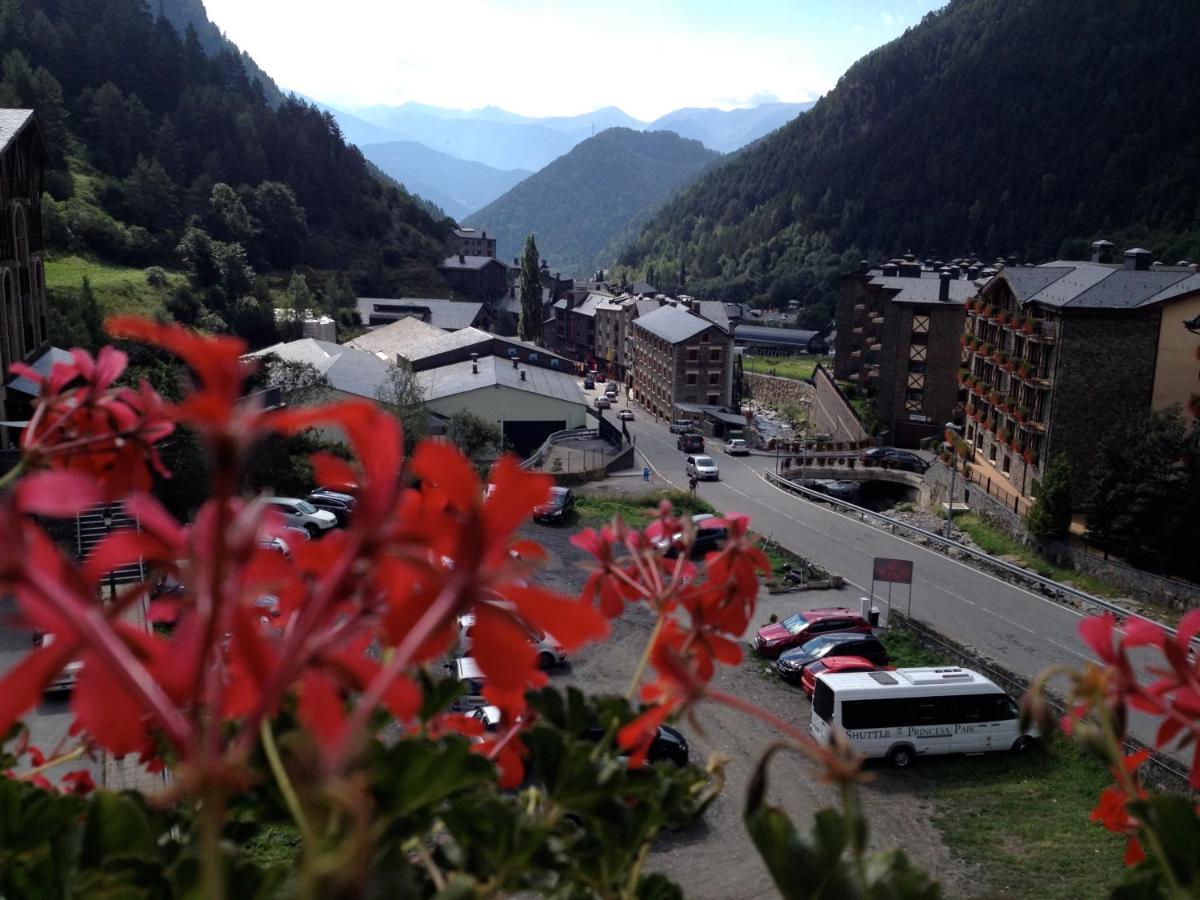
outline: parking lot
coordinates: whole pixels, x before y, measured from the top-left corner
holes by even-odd
[[[778,735],[765,724],[725,707],[710,705],[699,708],[695,722],[685,720],[676,724],[690,742],[693,761],[702,764],[713,753],[727,758],[725,788],[700,825],[681,833],[665,835],[651,856],[650,867],[679,881],[688,897],[727,898],[775,896],[774,887],[745,830],[741,817],[746,785],[755,764]],[[978,884],[969,868],[953,858],[933,823],[923,773],[916,771],[898,773],[883,767],[871,767],[875,779],[862,790],[873,842],[876,848],[901,846],[940,880],[950,896],[977,892]],[[574,684],[590,692],[623,693],[652,629],[653,617],[645,607],[630,607],[613,625],[613,633],[607,643],[583,649],[564,669],[551,675],[555,684]],[[748,656],[739,667],[723,669],[714,680],[715,687],[749,700],[806,731],[811,707],[800,689],[785,685],[757,658]],[[807,826],[818,809],[836,802],[833,791],[816,781],[814,767],[795,754],[778,754],[772,762],[768,799],[786,810],[799,825]],[[526,534],[542,543],[550,557],[539,580],[563,592],[577,593],[584,581],[583,555],[567,542],[577,527],[527,526]],[[854,603],[849,590],[770,595],[762,592],[753,629],[773,613],[782,617],[797,610]]]

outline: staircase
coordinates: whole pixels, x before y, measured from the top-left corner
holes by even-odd
[[[137,530],[140,526],[137,520],[127,515],[119,502],[111,505],[102,504],[91,507],[77,517],[75,533],[76,557],[80,560],[87,559],[96,545],[110,532],[131,529]],[[140,561],[116,568],[104,579],[106,584],[119,585],[143,581],[145,576],[144,567]],[[111,511],[111,525],[105,524],[105,511]]]

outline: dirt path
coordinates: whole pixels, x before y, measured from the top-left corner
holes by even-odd
[[[778,896],[740,818],[748,779],[757,761],[777,736],[770,727],[736,711],[712,703],[698,710],[697,727],[686,720],[675,724],[689,739],[693,760],[702,763],[712,752],[728,757],[726,788],[698,826],[677,834],[665,835],[650,857],[650,868],[676,879],[688,897],[717,900]],[[874,848],[901,847],[941,882],[947,896],[964,896],[981,890],[969,867],[953,858],[933,824],[922,784],[914,775],[873,767],[874,780],[862,789]],[[585,649],[573,659],[567,670],[552,677],[559,683],[575,684],[591,692],[623,693],[652,629],[653,617],[645,607],[631,607],[613,625],[612,637],[603,645]],[[749,657],[737,668],[720,670],[715,683],[721,689],[752,702],[807,731],[811,707],[803,694],[763,670],[762,663]],[[806,825],[818,809],[837,802],[832,790],[816,781],[814,767],[796,754],[779,754],[772,760],[768,800],[785,809],[797,824]],[[544,545],[551,558],[539,580],[563,592],[578,592],[583,580],[582,555],[567,543],[571,530],[531,526],[528,533]],[[844,591],[821,594],[762,596],[756,620],[799,608],[853,603],[854,598]]]

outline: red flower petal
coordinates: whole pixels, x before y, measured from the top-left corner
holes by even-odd
[[[45,688],[73,657],[75,649],[68,641],[56,641],[48,646],[31,652],[6,672],[0,683],[0,734],[5,734],[24,713],[39,702]]]
[[[513,585],[506,586],[503,592],[505,597],[516,605],[519,615],[530,624],[548,633],[569,652],[591,642],[602,639],[608,634],[609,626],[604,616],[589,604],[579,602],[534,585]]]
[[[337,742],[345,721],[345,711],[339,692],[329,680],[318,673],[311,670],[305,673],[301,680],[297,713],[302,724],[317,737],[318,742],[328,747]]]
[[[93,478],[68,470],[55,470],[35,473],[20,479],[14,490],[17,507],[25,512],[53,518],[73,518],[88,507],[100,502],[101,491]]]
[[[508,614],[489,604],[477,604],[474,609],[476,620],[472,637],[472,651],[489,683],[502,690],[522,690],[530,676],[536,669],[536,657],[527,632]]]
[[[473,469],[459,451],[450,443],[437,439],[422,441],[417,447],[412,458],[411,467],[414,475],[421,481],[423,491],[427,486],[435,488],[445,496],[454,508],[464,511],[471,509],[481,501],[481,487]]]

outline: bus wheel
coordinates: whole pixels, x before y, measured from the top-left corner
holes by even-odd
[[[904,769],[910,766],[914,758],[913,748],[902,745],[892,749],[888,755],[888,759],[891,765],[897,769]]]
[[[1028,735],[1021,735],[1014,743],[1011,749],[1013,753],[1019,754],[1028,752],[1036,746],[1036,739]]]

